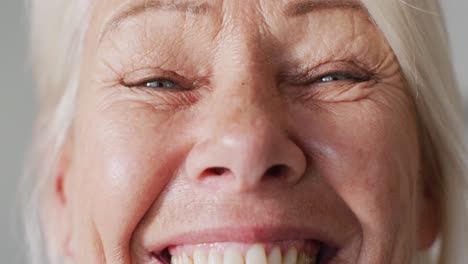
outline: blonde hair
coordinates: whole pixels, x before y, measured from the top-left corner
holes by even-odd
[[[422,253],[415,262],[439,264],[447,263],[454,264],[465,263],[468,258],[468,254],[464,247],[468,244],[468,234],[465,222],[468,218],[465,195],[468,189],[465,178],[468,170],[461,101],[455,80],[449,53],[448,39],[438,0],[387,0],[383,1],[369,0],[362,0],[370,15],[395,53],[414,99],[420,120],[424,155],[433,164],[434,174],[428,182],[428,187],[438,199],[442,212],[442,224],[441,233],[433,251]],[[79,85],[79,73],[82,47],[87,26],[88,5],[86,0],[71,1],[57,0],[31,0],[31,36],[33,65],[38,86],[41,110],[38,119],[29,161],[26,167],[21,192],[23,196],[24,223],[27,242],[29,246],[29,264],[64,263],[57,246],[52,238],[53,219],[47,219],[45,215],[47,211],[46,193],[53,177],[53,171],[62,145],[73,120],[75,94]]]

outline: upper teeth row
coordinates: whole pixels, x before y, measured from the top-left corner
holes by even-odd
[[[171,257],[171,264],[315,264],[316,260],[315,256],[307,256],[304,252],[300,252],[294,247],[289,248],[284,257],[279,247],[274,247],[267,256],[264,245],[256,244],[249,248],[244,258],[241,251],[234,247],[228,247],[224,252],[224,254],[220,254],[215,248],[210,249],[207,255],[203,250],[195,249],[193,252],[193,257],[189,256],[185,253],[181,255]]]

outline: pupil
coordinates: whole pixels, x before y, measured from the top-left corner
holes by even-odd
[[[330,82],[336,80],[337,78],[333,76],[328,76],[323,78],[322,77],[322,82]]]
[[[165,82],[164,83],[164,87],[173,87],[174,85],[175,84],[171,81],[167,81]]]
[[[330,75],[322,78],[321,81],[323,82],[327,82],[338,81],[350,79],[350,76],[343,74],[337,74],[333,75]]]

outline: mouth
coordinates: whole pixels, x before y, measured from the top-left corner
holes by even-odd
[[[161,250],[152,252],[151,254],[152,262],[156,264],[326,264],[331,263],[334,258],[337,254],[338,249],[318,240],[310,239],[300,239],[298,240],[280,240],[261,242],[248,243],[232,242],[216,242],[192,244],[186,244],[170,245]]]

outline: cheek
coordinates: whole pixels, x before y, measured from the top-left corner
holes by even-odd
[[[305,132],[301,137],[314,165],[327,183],[333,188],[357,217],[366,236],[367,231],[372,230],[373,234],[380,233],[380,239],[391,236],[400,231],[401,223],[414,221],[415,211],[414,205],[416,201],[419,159],[419,149],[416,123],[411,105],[404,97],[385,100],[375,97],[356,102],[330,104],[300,115],[298,123],[303,124],[310,124],[300,129]],[[412,225],[408,225],[409,231]]]
[[[184,127],[176,125],[184,123],[175,116],[170,117],[166,114],[159,114],[150,104],[122,100],[99,107],[86,106],[86,109],[99,109],[94,112],[82,111],[77,119],[75,131],[75,139],[74,166],[73,189],[76,197],[75,216],[80,219],[80,229],[98,232],[78,241],[82,243],[87,243],[98,238],[104,247],[127,247],[133,232],[138,223],[164,187],[176,169],[176,165],[183,159],[184,148],[189,146],[184,143]]]
[[[327,176],[330,183],[350,206],[361,222],[371,225],[375,225],[374,228],[390,227],[400,221],[401,213],[410,212],[404,208],[414,200],[415,188],[417,177],[417,162],[417,146],[414,141],[409,140],[408,135],[399,131],[408,131],[407,126],[395,126],[383,120],[360,120],[353,124],[340,124],[338,129],[331,135],[333,142],[330,146],[329,159],[325,162],[326,170],[331,172]]]

